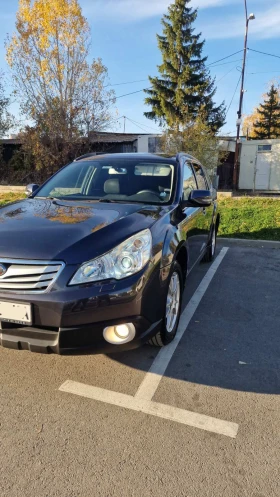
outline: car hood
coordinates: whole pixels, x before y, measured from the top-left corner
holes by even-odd
[[[0,208],[0,263],[2,258],[14,259],[61,260],[69,264],[74,264],[86,261],[105,253],[133,234],[149,227],[162,215],[163,208],[159,206],[145,206],[138,204],[133,204],[111,203],[113,204],[43,199],[26,199]]]

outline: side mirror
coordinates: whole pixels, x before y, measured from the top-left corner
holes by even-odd
[[[210,206],[213,200],[213,199],[211,191],[207,190],[192,190],[187,201],[183,201],[183,205],[182,206],[183,208],[188,207],[205,207]]]
[[[32,195],[39,189],[39,185],[37,184],[29,184],[26,186],[25,195],[28,197]]]

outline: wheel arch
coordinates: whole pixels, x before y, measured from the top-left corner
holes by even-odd
[[[183,243],[178,249],[175,255],[174,259],[180,266],[182,270],[184,283],[185,283],[187,275],[188,267],[188,253],[187,248]]]

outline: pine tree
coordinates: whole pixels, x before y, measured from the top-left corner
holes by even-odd
[[[176,0],[170,6],[167,14],[162,18],[163,35],[157,35],[159,49],[161,50],[163,62],[158,68],[160,77],[148,77],[153,88],[145,90],[149,96],[145,99],[145,103],[152,107],[152,111],[144,113],[146,117],[171,128],[178,128],[183,125],[186,119],[195,118],[202,113],[211,129],[215,131],[219,130],[225,122],[225,105],[216,106],[213,99],[216,92],[215,83],[205,65],[207,58],[202,56],[202,52],[205,42],[200,40],[201,34],[194,34],[193,24],[197,17],[197,11],[187,6],[191,0]]]
[[[257,113],[259,117],[253,126],[254,135],[256,139],[272,139],[280,137],[280,110],[279,95],[279,91],[273,83],[270,89],[268,93],[267,92],[267,97],[257,110]]]

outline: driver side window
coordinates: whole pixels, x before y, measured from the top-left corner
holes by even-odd
[[[184,166],[183,187],[184,200],[188,200],[190,194],[192,190],[196,190],[197,188],[196,182],[192,168],[190,164],[191,163],[186,162]]]

